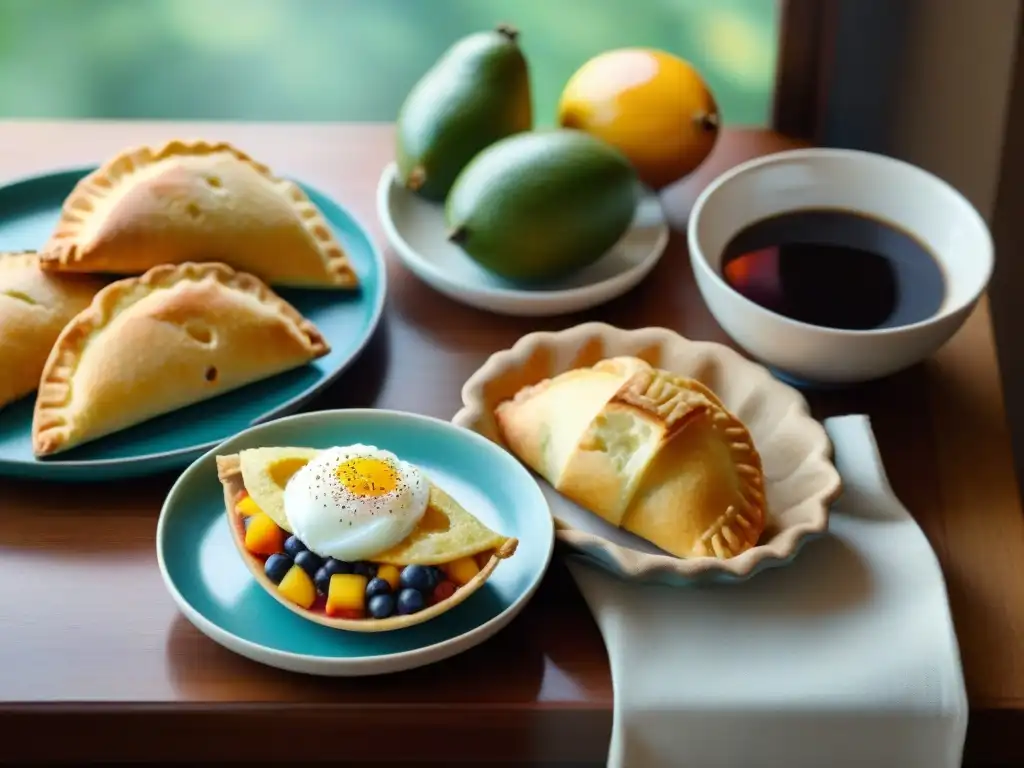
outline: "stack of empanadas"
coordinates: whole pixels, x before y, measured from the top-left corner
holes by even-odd
[[[296,184],[273,176],[269,169],[227,143],[173,141],[160,148],[142,147],[124,151],[81,180],[68,197],[51,238],[39,253],[0,255],[0,408],[38,388],[32,431],[36,456],[55,453],[306,363],[330,351],[318,330],[269,285],[324,289],[358,289],[357,273],[320,211]]]
[[[616,526],[633,533],[678,557],[707,556],[729,559],[756,545],[765,525],[764,477],[759,455],[744,424],[702,383],[654,368],[636,357],[606,359],[589,368],[574,369],[524,389],[497,406],[495,414],[504,443],[526,464],[567,497]]]
[[[67,277],[47,273],[40,269],[38,254],[32,252],[0,253],[0,407],[29,394],[37,389],[41,373],[53,343],[67,322],[89,305],[95,294],[105,283],[91,276],[79,275]]]

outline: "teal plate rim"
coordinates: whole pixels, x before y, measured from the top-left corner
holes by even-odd
[[[407,411],[388,409],[359,408],[355,409],[338,409],[297,414],[251,427],[220,443],[195,461],[178,477],[169,491],[161,508],[154,539],[158,566],[164,585],[181,614],[205,636],[231,651],[262,664],[300,673],[331,676],[361,676],[390,673],[422,666],[449,658],[486,640],[506,626],[531,600],[548,572],[556,547],[555,525],[545,495],[533,477],[511,454],[481,435],[443,419]],[[436,642],[406,650],[372,656],[328,656],[283,650],[242,637],[208,617],[181,593],[168,565],[165,554],[168,521],[178,497],[191,483],[206,483],[200,476],[205,472],[217,487],[209,490],[222,505],[222,497],[216,476],[215,456],[226,450],[235,450],[237,444],[263,431],[301,423],[335,418],[357,420],[361,418],[414,422],[450,432],[492,454],[523,479],[524,486],[532,490],[537,504],[543,509],[547,530],[547,544],[529,583],[519,595],[494,616],[464,632]],[[415,626],[396,632],[416,630]],[[454,610],[468,607],[469,601]]]
[[[294,412],[337,380],[365,350],[380,328],[386,303],[387,287],[387,269],[381,250],[362,221],[346,207],[318,188],[294,178],[284,176],[300,186],[326,218],[331,228],[344,245],[351,247],[354,234],[365,242],[357,246],[368,255],[375,277],[376,290],[372,300],[369,322],[363,336],[349,354],[307,388],[256,417],[250,423],[249,428],[271,421]],[[217,446],[229,437],[168,450],[117,458],[81,459],[62,459],[58,456],[41,460],[23,460],[0,458],[0,475],[41,478],[53,480],[88,480],[81,472],[93,469],[97,470],[122,469],[124,477],[154,474],[176,468]],[[16,194],[19,187],[51,183],[64,177],[79,179],[97,169],[96,165],[57,168],[46,172],[15,177],[0,183],[0,197]],[[339,215],[353,231],[346,232],[335,220]],[[110,476],[105,473],[95,479],[110,480]]]

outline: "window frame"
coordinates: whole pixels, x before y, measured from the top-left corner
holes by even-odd
[[[834,55],[839,12],[838,3],[833,0],[779,0],[779,40],[775,82],[771,113],[771,127],[780,133],[813,143],[819,143],[825,120],[831,61]]]

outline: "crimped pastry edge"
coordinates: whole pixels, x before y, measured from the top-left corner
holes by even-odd
[[[187,262],[176,265],[159,265],[138,276],[125,278],[109,284],[97,292],[89,306],[68,322],[54,343],[41,376],[33,417],[32,437],[33,449],[38,457],[60,452],[67,445],[69,428],[63,414],[70,401],[71,385],[82,351],[92,334],[103,329],[113,318],[156,290],[176,285],[184,280],[199,281],[211,277],[228,288],[253,296],[261,303],[271,307],[284,319],[294,325],[303,337],[310,355],[317,358],[327,354],[330,348],[318,329],[268,286],[253,275],[237,271],[225,264],[217,262]]]
[[[780,564],[791,558],[806,540],[827,532],[830,506],[842,493],[841,479],[832,462],[833,448],[823,426],[811,416],[807,402],[797,390],[773,377],[767,369],[720,343],[690,340],[669,329],[657,327],[628,330],[593,321],[557,332],[539,331],[522,336],[511,348],[494,353],[466,381],[461,391],[463,406],[451,420],[458,426],[475,431],[497,442],[485,425],[492,416],[485,396],[488,388],[506,378],[513,379],[520,375],[524,366],[539,353],[555,363],[547,376],[553,376],[575,367],[575,361],[583,350],[597,346],[604,350],[603,358],[634,355],[654,349],[669,351],[687,348],[699,353],[701,359],[712,359],[729,375],[747,377],[751,391],[768,400],[787,404],[785,420],[799,436],[804,452],[802,469],[813,468],[818,480],[815,490],[799,504],[808,508],[803,518],[783,529],[771,539],[727,560],[710,557],[677,558],[669,555],[651,554],[624,547],[590,533],[573,528],[555,518],[557,540],[591,559],[596,556],[614,565],[623,577],[652,582],[713,581],[722,577],[739,581],[766,567]],[[762,456],[772,449],[770,444],[756,446]],[[543,379],[526,385],[543,386]],[[732,403],[724,402],[729,412],[733,411]],[[686,377],[686,372],[672,371]]]
[[[728,551],[731,558],[754,546],[763,531],[767,514],[760,455],[745,424],[728,409],[705,385],[694,379],[651,367],[633,372],[609,402],[623,404],[640,410],[663,423],[668,436],[685,424],[694,412],[703,411],[739,463],[736,468],[741,489],[740,496],[745,507],[730,506],[699,536],[698,545],[704,551]],[[750,528],[758,529],[755,541],[736,553],[730,539],[739,538],[748,544]],[[744,439],[737,439],[737,431]]]
[[[172,139],[155,148],[147,145],[136,146],[123,150],[79,181],[63,204],[60,217],[47,243],[40,251],[40,266],[44,269],[59,271],[69,263],[83,260],[82,250],[76,239],[81,225],[92,211],[95,199],[101,199],[137,170],[176,156],[206,156],[224,152],[247,164],[280,190],[295,210],[303,226],[316,243],[326,269],[338,288],[355,288],[360,283],[348,257],[319,210],[297,184],[274,175],[268,166],[259,162],[230,142],[211,142],[199,139]]]

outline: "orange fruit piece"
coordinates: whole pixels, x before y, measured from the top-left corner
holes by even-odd
[[[258,512],[251,516],[251,520],[245,532],[244,540],[246,549],[253,554],[268,556],[282,551],[285,538],[285,534],[269,516],[262,512]]]
[[[559,102],[558,121],[562,127],[582,130],[616,147],[630,159],[642,181],[656,190],[684,177],[697,168],[711,152],[719,131],[719,112],[714,97],[699,72],[688,62],[664,51],[640,48],[626,48],[606,52],[589,60],[567,82]]]

